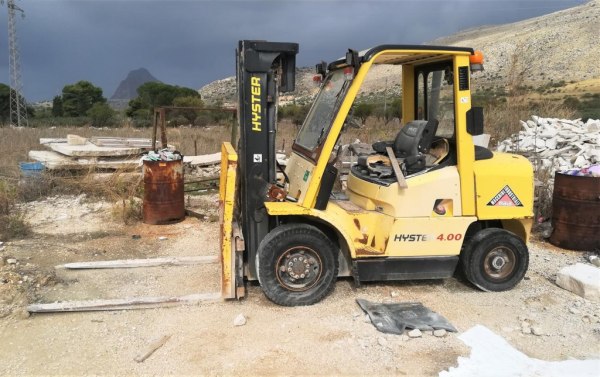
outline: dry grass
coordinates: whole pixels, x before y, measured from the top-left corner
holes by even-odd
[[[536,200],[534,204],[534,211],[535,219],[539,219],[541,218],[546,219],[550,218],[552,214],[552,210],[553,188],[549,180],[553,178],[553,171],[549,168],[544,168],[538,160],[534,165],[534,174],[536,182],[535,189],[535,196]]]
[[[527,121],[533,114],[542,117],[571,119],[575,117],[575,111],[567,107],[560,101],[554,100],[548,97],[541,97],[537,100],[532,100],[532,91],[523,85],[526,77],[530,76],[529,71],[531,67],[528,63],[520,60],[525,54],[525,47],[520,44],[510,58],[508,74],[505,84],[506,96],[506,102],[498,102],[486,106],[484,110],[485,118],[485,132],[491,135],[490,145],[494,146],[499,142],[517,133],[521,130],[520,120]]]
[[[494,147],[501,141],[517,133],[521,130],[520,120],[526,121],[533,115],[550,118],[573,119],[576,115],[574,110],[569,108],[558,102],[546,99],[539,102],[532,103],[525,99],[525,96],[513,98],[507,102],[494,105],[489,105],[484,109],[485,123],[485,132],[491,134],[491,139],[490,146]]]
[[[3,153],[3,157],[0,161],[0,238],[5,239],[24,236],[29,231],[23,215],[16,204],[20,201],[30,201],[52,194],[71,194],[78,195],[84,193],[91,197],[101,198],[114,203],[113,214],[125,224],[128,224],[141,219],[141,203],[139,199],[142,195],[141,175],[137,174],[133,175],[126,171],[117,171],[100,180],[94,171],[67,172],[53,173],[47,171],[34,180],[20,180],[19,162],[28,161],[28,151],[33,150],[46,150],[39,143],[39,138],[64,138],[68,134],[76,134],[84,137],[101,136],[151,138],[152,129],[138,129],[129,127],[114,129],[97,129],[89,127],[27,128],[19,129],[6,127],[0,129],[0,149]],[[185,155],[212,153],[219,151],[222,140],[230,140],[231,125],[213,125],[206,127],[187,127],[169,128],[167,132],[168,142]]]
[[[0,241],[4,241],[13,238],[26,236],[30,231],[30,229],[24,218],[26,214],[17,206],[18,198],[18,187],[10,182],[0,179]]]

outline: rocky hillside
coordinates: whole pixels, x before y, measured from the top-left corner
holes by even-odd
[[[514,67],[512,56],[517,55],[516,68],[524,73],[523,77],[526,83],[535,84],[564,81],[569,82],[600,78],[600,0],[592,0],[585,4],[546,15],[514,23],[497,26],[487,26],[467,30],[448,37],[435,40],[430,44],[469,46],[483,51],[485,56],[485,70],[482,78],[494,82],[501,81],[509,75],[509,70]]]
[[[510,74],[518,74],[519,83],[536,87],[562,82],[572,86],[580,82],[585,82],[581,87],[590,92],[600,92],[600,0],[592,0],[586,4],[534,18],[514,23],[496,26],[483,26],[471,29],[426,43],[433,45],[444,45],[465,46],[484,51],[485,60],[485,72],[477,74],[477,82],[485,86],[503,87],[507,84]],[[400,68],[392,66],[379,66],[369,74],[363,87],[363,94],[393,93],[398,91]],[[226,102],[235,102],[235,77],[212,82],[199,90],[203,98],[208,101],[220,99]],[[297,88],[293,95],[282,97],[282,103],[292,100],[303,102],[309,99],[314,91],[312,83],[313,68],[298,69]]]
[[[215,81],[201,88],[199,92],[203,100],[210,103],[220,100],[227,104],[235,103],[237,101],[236,94],[236,82],[235,77],[229,77],[227,78]],[[305,67],[296,69],[296,90],[288,95],[282,95],[279,100],[283,103],[295,99],[300,102],[303,97],[309,97],[314,91],[314,85],[312,80],[314,75],[314,68],[309,68]]]
[[[145,68],[140,68],[135,70],[130,71],[125,79],[121,81],[121,82],[114,93],[110,99],[113,100],[129,100],[137,97],[137,88],[147,82],[160,82]]]

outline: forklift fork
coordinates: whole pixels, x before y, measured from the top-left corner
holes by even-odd
[[[236,189],[236,174],[238,157],[232,145],[228,142],[223,142],[221,150],[221,168],[219,202],[219,210],[221,229],[220,236],[221,254],[220,258],[221,264],[221,294],[223,299],[238,299],[244,297],[245,291],[243,277],[243,262],[244,242],[240,228],[234,218],[234,212]]]

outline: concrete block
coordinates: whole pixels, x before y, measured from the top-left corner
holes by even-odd
[[[572,292],[580,296],[593,301],[600,302],[600,268],[580,263],[562,268],[557,275],[556,284],[562,288]]]

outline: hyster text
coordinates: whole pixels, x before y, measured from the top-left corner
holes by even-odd
[[[396,234],[394,237],[394,241],[407,242],[416,242],[427,241],[428,237],[424,234]]]
[[[251,101],[252,123],[252,130],[259,132],[261,131],[261,81],[260,77],[251,77]]]

